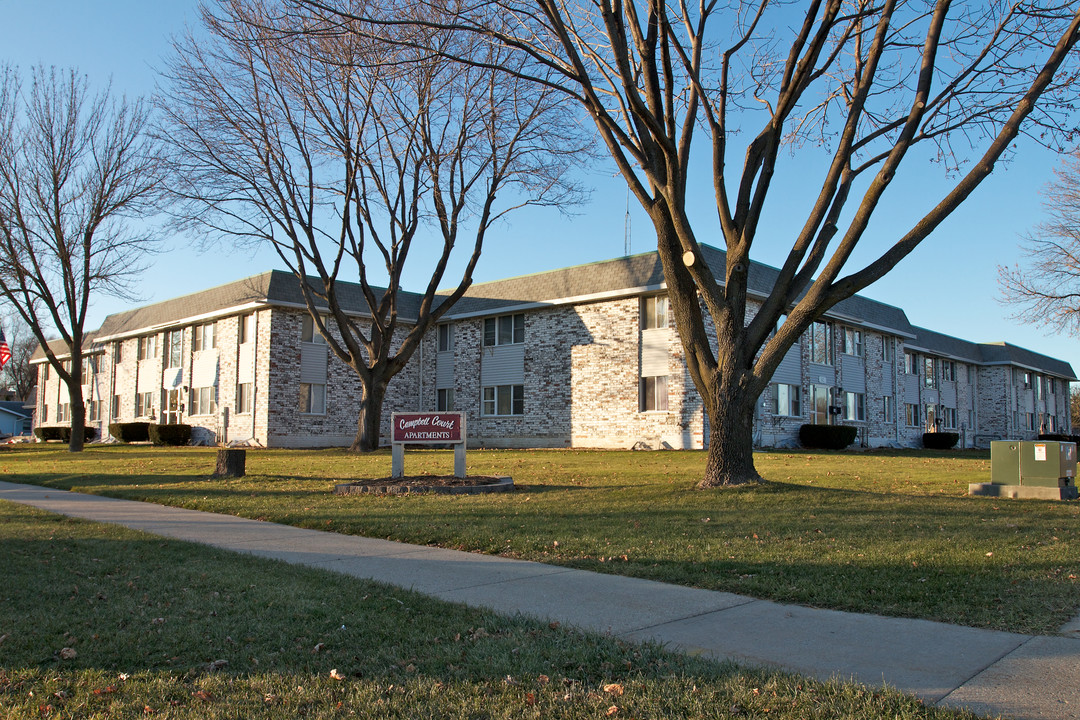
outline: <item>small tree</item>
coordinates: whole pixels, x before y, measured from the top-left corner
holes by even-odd
[[[1055,172],[1054,179],[1043,189],[1044,208],[1048,217],[1034,228],[1025,238],[1026,245],[1022,250],[1025,261],[1012,267],[999,266],[999,280],[1003,301],[1016,307],[1015,318],[1075,335],[1080,334],[1080,152],[1074,151]]]
[[[150,231],[132,229],[131,220],[144,218],[155,211],[161,188],[160,160],[147,136],[148,110],[141,102],[113,101],[108,91],[91,94],[87,79],[73,70],[34,68],[28,92],[13,67],[0,67],[0,291],[30,328],[58,377],[67,386],[71,409],[70,451],[82,451],[84,440],[85,410],[82,393],[85,322],[91,296],[99,292],[129,297],[129,278],[141,270],[140,259],[154,244]],[[61,362],[47,340],[54,330],[68,350],[71,362]]]
[[[39,343],[33,332],[17,313],[10,313],[3,321],[4,332],[11,354],[0,375],[4,384],[11,388],[17,399],[30,402],[32,392],[37,383],[36,367],[31,366],[30,361]]]
[[[328,22],[302,10],[290,13],[274,0],[226,0],[202,11],[208,36],[179,42],[168,72],[171,83],[163,103],[168,122],[162,133],[172,146],[173,188],[180,199],[174,210],[185,224],[212,236],[269,243],[299,280],[309,315],[336,356],[357,374],[363,387],[353,451],[377,449],[383,401],[389,381],[405,366],[427,332],[468,289],[489,227],[512,209],[528,204],[559,204],[574,199],[577,190],[564,179],[579,142],[561,107],[561,94],[487,68],[513,61],[495,45],[433,29],[403,30],[394,44],[352,27],[360,21]],[[421,276],[431,276],[407,325],[401,319],[403,273],[409,256],[426,263]],[[358,281],[370,320],[359,323],[342,301],[338,280]],[[449,295],[436,295],[460,238],[468,245],[462,275]],[[412,46],[435,46],[473,61],[464,67]]]

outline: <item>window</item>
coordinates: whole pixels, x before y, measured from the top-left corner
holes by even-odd
[[[488,416],[523,415],[524,405],[524,385],[502,385],[483,387],[483,414]]]
[[[1058,426],[1057,419],[1055,416],[1047,414],[1044,419],[1044,421],[1046,424],[1046,433],[1054,433],[1058,432]]]
[[[199,351],[211,349],[216,347],[216,323],[208,323],[203,325],[195,326],[193,334],[193,347],[194,351]]]
[[[854,421],[865,421],[865,394],[861,393],[845,392],[845,410],[844,419]]]
[[[1032,380],[1033,374],[1029,371],[1023,371],[1022,374],[1022,384],[1025,389],[1031,388],[1032,384]]]
[[[87,356],[83,358],[83,367],[82,374],[84,385],[97,371],[97,356]]]
[[[112,399],[111,410],[111,417],[115,419],[119,417],[120,413],[120,406],[121,400],[120,395],[114,395]]]
[[[644,412],[656,411],[661,412],[668,410],[668,377],[664,376],[640,377],[639,390],[639,411]]]
[[[114,345],[114,363],[119,364],[123,359],[123,354],[122,350],[123,346],[123,341],[117,341]]]
[[[909,427],[920,427],[920,419],[919,406],[915,404],[905,404],[905,425]]]
[[[48,422],[48,405],[42,405],[42,418],[41,422]]]
[[[325,414],[326,410],[326,384],[304,383],[300,383],[300,412],[306,414]]]
[[[237,391],[235,412],[239,414],[250,414],[252,411],[253,398],[252,391],[253,383],[248,382],[237,384]]]
[[[801,416],[801,387],[797,385],[779,383],[773,384],[772,403],[772,411],[774,415],[785,416]]]
[[[148,417],[153,415],[153,397],[154,393],[152,392],[136,393],[136,417]]]
[[[68,403],[57,404],[56,422],[67,422],[71,420],[70,409],[70,404]]]
[[[61,362],[61,367],[65,372],[70,374],[72,369],[72,360],[68,359]]]
[[[937,415],[937,407],[933,404],[927,404],[925,407],[925,413],[924,417],[925,427],[931,431],[937,431],[938,420]]]
[[[955,429],[957,426],[957,411],[955,408],[943,407],[941,410],[941,424],[944,429]]]
[[[142,360],[149,359],[156,357],[158,353],[157,346],[157,335],[151,335],[138,338],[138,359]]]
[[[944,381],[951,381],[955,382],[956,378],[956,362],[949,360],[941,360],[941,379]]]
[[[894,342],[893,338],[885,337],[882,340],[882,360],[885,362],[892,362],[894,358]]]
[[[1036,429],[1036,417],[1035,413],[1029,412],[1024,414],[1025,420],[1025,430],[1032,431]]]
[[[87,403],[87,421],[91,422],[95,422],[99,420],[100,404],[98,400],[92,400]]]
[[[937,386],[936,373],[936,359],[932,357],[927,356],[923,358],[924,378],[924,385],[928,388],[933,388]]]
[[[524,314],[517,314],[485,319],[483,345],[488,346],[519,344],[524,342]]]
[[[642,298],[641,311],[640,326],[642,330],[668,328],[668,322],[667,315],[668,301],[667,296],[654,296]]]
[[[966,367],[967,381],[969,384],[973,383],[973,366],[969,365]]]
[[[444,412],[449,412],[454,410],[454,399],[455,393],[454,388],[437,389],[437,411]]]
[[[1053,378],[1048,378],[1048,394],[1052,395],[1056,394],[1057,390],[1056,389],[1056,380]]]
[[[883,396],[882,401],[883,417],[883,421],[887,423],[894,422],[895,418],[894,417],[895,408],[893,396]]]
[[[438,352],[449,352],[453,350],[453,326],[449,323],[445,323],[437,326],[438,344]]]
[[[254,324],[255,317],[254,313],[244,314],[238,317],[238,343],[243,344],[252,341],[254,332]]]
[[[833,364],[833,345],[832,326],[825,322],[815,321],[809,330],[810,361],[819,364]]]
[[[50,366],[47,361],[43,366],[44,370],[44,380],[48,382],[50,371]]]
[[[847,355],[858,356],[863,356],[863,339],[861,331],[853,328],[845,328],[843,332],[842,341],[842,353]]]
[[[190,394],[190,400],[189,415],[208,415],[216,413],[216,387],[212,386],[206,387],[192,388]]]
[[[313,319],[310,315],[305,315],[302,322],[302,328],[301,341],[309,343],[324,344],[326,343],[325,339],[318,331]]]
[[[165,346],[166,368],[181,367],[183,330],[173,330],[165,333]]]
[[[917,353],[904,351],[904,374],[917,375],[919,371],[919,357]]]

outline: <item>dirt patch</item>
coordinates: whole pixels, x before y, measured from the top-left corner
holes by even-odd
[[[350,483],[335,485],[335,494],[358,494],[365,493],[388,494],[403,494],[417,492],[429,492],[441,494],[477,494],[491,492],[504,492],[513,489],[513,480],[507,476],[470,476],[459,478],[452,475],[422,475],[392,478],[388,477],[361,480]]]

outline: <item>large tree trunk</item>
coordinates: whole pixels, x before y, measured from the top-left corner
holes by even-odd
[[[349,451],[356,452],[371,452],[378,449],[380,436],[380,424],[383,404],[388,383],[387,379],[376,376],[363,380],[363,395],[360,406],[358,421],[358,432]]]
[[[707,462],[704,476],[697,487],[701,489],[735,486],[763,482],[754,465],[753,454],[753,424],[757,399],[745,392],[724,390],[718,381],[711,394],[713,401],[705,403],[710,426]]]
[[[69,451],[74,453],[83,451],[84,445],[85,416],[86,416],[82,393],[81,383],[74,386],[74,391],[69,386],[69,397],[71,417],[71,431],[69,443]]]

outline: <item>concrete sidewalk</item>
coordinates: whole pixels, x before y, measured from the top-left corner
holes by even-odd
[[[334,571],[420,591],[439,598],[512,614],[519,613],[633,640],[654,640],[689,653],[776,667],[823,679],[836,676],[870,685],[886,684],[921,697],[927,702],[1032,720],[1063,720],[1080,717],[1080,628],[1065,627],[1061,636],[1029,636],[916,620],[890,618],[785,605],[732,594],[562,568],[543,564],[298,528],[222,515],[1,482],[0,498],[79,518],[121,525],[157,535]]]

